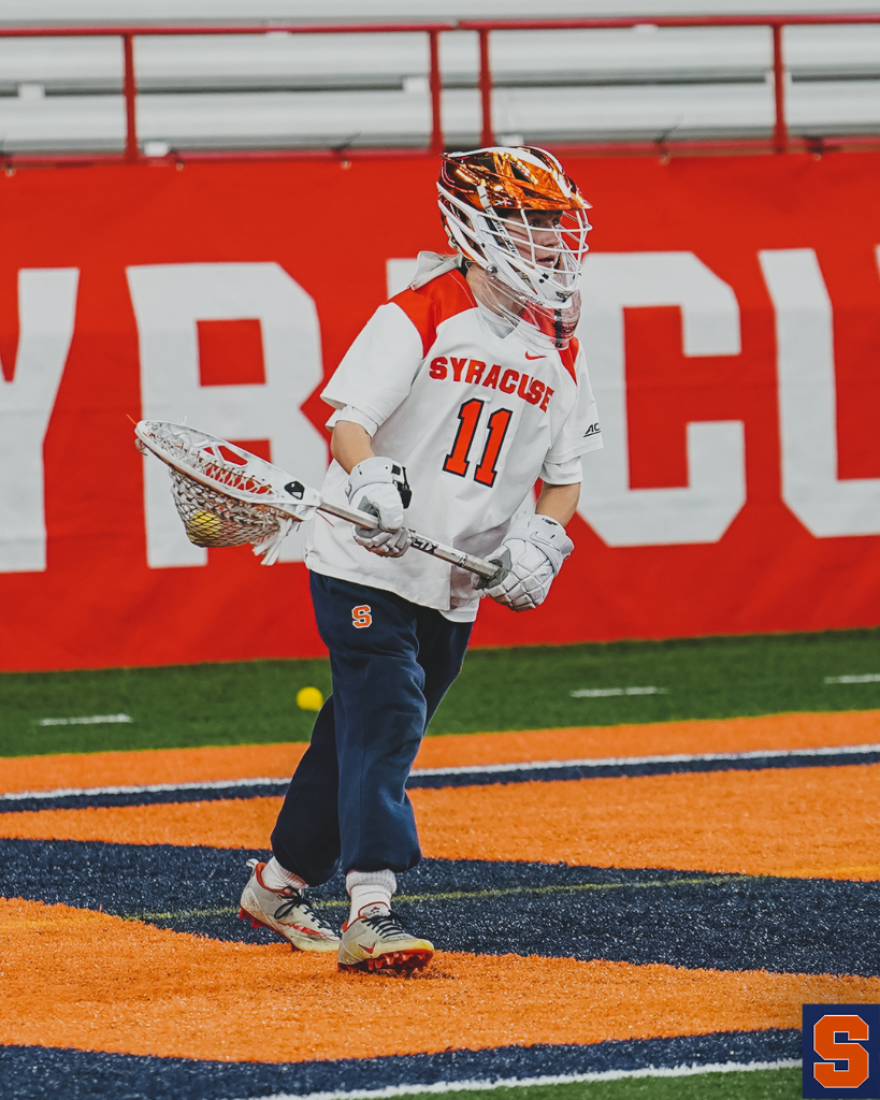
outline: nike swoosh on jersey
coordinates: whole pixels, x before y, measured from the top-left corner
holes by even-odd
[[[543,355],[533,355],[525,351],[525,357],[530,360],[539,360],[547,357]]]

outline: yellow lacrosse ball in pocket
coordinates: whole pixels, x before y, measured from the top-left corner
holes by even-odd
[[[314,687],[310,686],[301,688],[297,693],[296,698],[297,706],[301,709],[309,711],[319,711],[324,704],[324,698],[320,690]]]
[[[222,522],[219,516],[213,513],[199,510],[193,513],[186,521],[186,530],[188,536],[193,543],[204,545],[218,540],[222,532]]]

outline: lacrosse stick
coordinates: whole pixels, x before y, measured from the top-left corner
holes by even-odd
[[[282,542],[295,524],[311,518],[319,511],[364,528],[376,528],[375,515],[325,501],[317,490],[308,487],[279,468],[229,442],[182,424],[141,420],[135,427],[136,443],[142,453],[153,453],[169,467],[174,501],[190,541],[201,547],[224,547],[252,543],[255,554],[263,556],[263,566],[275,563]],[[437,542],[415,532],[410,532],[412,547],[494,582],[505,569],[499,562],[491,562]]]

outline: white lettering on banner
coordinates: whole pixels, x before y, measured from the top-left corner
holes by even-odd
[[[321,435],[299,408],[323,378],[319,324],[313,298],[276,263],[207,263],[136,266],[126,269],[138,327],[142,386],[142,414],[145,419],[187,422],[197,428],[231,440],[269,439],[274,463],[308,484],[320,485],[327,467],[327,447]],[[261,325],[266,384],[200,385],[197,321],[258,319]],[[167,471],[151,457],[145,460],[145,504],[148,565],[152,568],[205,565],[208,552],[190,544],[174,507]],[[302,560],[302,535],[294,531],[284,542],[280,561]]]
[[[812,249],[764,250],[758,253],[763,273],[775,309],[782,468],[782,495],[785,503],[816,538],[880,534],[880,479],[838,479],[837,465],[836,395],[832,308],[816,254]]]
[[[0,372],[0,572],[26,572],[46,570],[46,537],[43,443],[73,336],[79,271],[73,268],[23,269],[18,274],[19,341],[12,381],[7,381]]]
[[[595,391],[605,442],[605,451],[590,456],[585,468],[579,512],[609,546],[661,545],[718,542],[746,500],[744,427],[741,421],[687,423],[688,487],[632,489],[629,483],[628,432],[626,406],[624,307],[679,306],[682,313],[685,356],[729,356],[741,353],[739,311],[734,291],[691,252],[646,253],[590,254],[584,264],[583,313],[578,329]]]

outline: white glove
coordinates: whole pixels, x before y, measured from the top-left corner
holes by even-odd
[[[354,508],[374,515],[377,520],[376,527],[368,529],[355,526],[353,530],[355,542],[379,556],[400,557],[406,550],[411,542],[408,530],[403,526],[405,509],[411,498],[411,491],[406,479],[405,467],[389,458],[374,456],[360,462],[351,470],[346,490],[349,502]]]
[[[513,523],[498,551],[488,556],[490,560],[498,560],[508,567],[498,582],[483,593],[515,611],[532,609],[540,605],[547,596],[551,584],[574,545],[561,524],[548,516],[534,515],[520,518]]]

